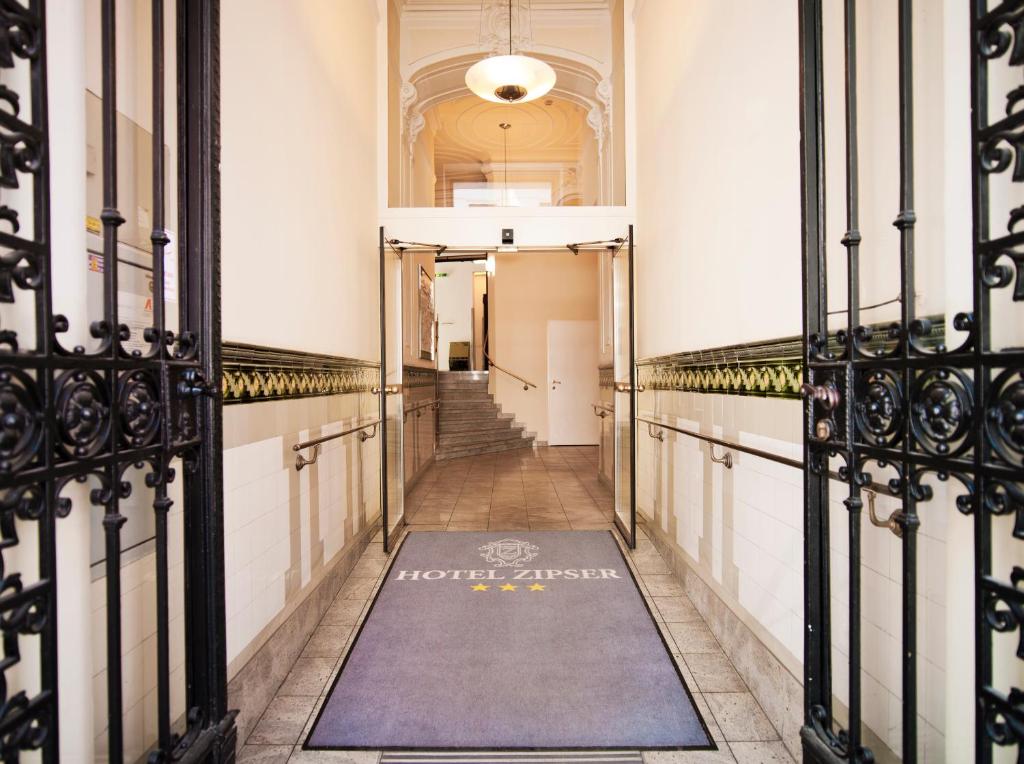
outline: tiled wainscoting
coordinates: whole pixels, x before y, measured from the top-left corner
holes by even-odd
[[[649,436],[646,425],[640,424],[637,437],[637,505],[643,524],[794,755],[798,756],[802,718],[803,588],[803,515],[802,474],[798,469],[734,450],[732,470],[711,461],[707,442],[663,429],[663,441]],[[900,749],[901,557],[899,540],[886,529],[872,526],[865,511],[862,521],[862,683],[865,737],[879,761],[896,761],[892,751]],[[639,415],[793,459],[802,459],[802,407],[800,401],[784,395],[773,397],[694,392],[655,384],[639,395]],[[940,487],[936,485],[935,515],[923,519],[919,539],[919,633],[923,636],[919,668],[919,738],[922,758],[941,762],[944,748],[946,661],[946,538],[948,518],[957,516]],[[838,716],[843,718],[849,683],[847,667],[848,555],[846,544],[848,513],[842,503],[845,487],[833,482],[830,516],[832,539],[833,684]],[[877,515],[887,517],[897,504],[890,497],[878,496]],[[875,482],[884,483],[893,476],[876,469]]]
[[[343,431],[378,417],[378,397],[370,393],[377,367],[348,360],[337,371],[315,376],[286,358],[280,369],[232,369],[233,380],[244,379],[235,389],[253,393],[224,409],[224,496],[227,647],[230,706],[239,709],[239,738],[243,740],[265,708],[358,559],[379,522],[379,433],[364,441],[356,433],[323,443],[316,462],[297,471],[295,443]],[[312,448],[302,452],[312,457]]]
[[[438,399],[437,374],[435,369],[409,366],[403,368],[403,405],[405,410],[403,436],[405,488],[407,492],[411,490],[434,461],[438,419],[437,408],[425,405]]]

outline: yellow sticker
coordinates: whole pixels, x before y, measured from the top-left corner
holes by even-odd
[[[102,230],[102,225],[100,219],[90,216],[86,216],[86,230],[91,233],[96,234],[100,234]]]

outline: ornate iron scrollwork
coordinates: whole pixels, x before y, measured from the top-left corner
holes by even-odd
[[[58,340],[71,326],[66,316],[46,314],[52,301],[47,138],[44,0],[0,0],[0,69],[29,65],[28,92],[18,92],[8,83],[0,85],[0,191],[31,185],[14,203],[0,199],[0,304],[27,298],[36,305],[33,341],[21,341],[13,328],[0,329],[0,626],[4,657],[0,664],[0,760],[16,763],[22,751],[41,749],[43,762],[58,762],[56,692],[57,639],[55,618],[56,522],[74,512],[102,508],[107,604],[107,756],[112,763],[124,761],[120,603],[120,532],[128,517],[122,506],[142,477],[153,496],[158,668],[169,665],[168,485],[175,479],[174,461],[181,458],[190,477],[184,487],[186,512],[209,521],[218,509],[210,470],[219,442],[208,433],[219,428],[218,390],[219,350],[210,340],[218,314],[216,279],[197,277],[203,268],[215,273],[217,249],[208,250],[213,221],[191,222],[189,241],[203,241],[182,254],[190,274],[190,309],[181,317],[182,333],[167,330],[163,288],[153,291],[153,324],[135,337],[118,315],[117,227],[122,223],[116,196],[117,152],[115,131],[106,132],[103,146],[104,312],[87,327],[98,347],[65,349]],[[183,562],[193,583],[188,597],[204,598],[206,614],[200,617],[186,603],[190,711],[184,735],[171,734],[170,673],[157,671],[158,737],[153,755],[162,762],[184,757],[213,761],[225,760],[233,749],[233,716],[224,709],[226,687],[203,674],[218,637],[223,640],[223,593],[216,590],[219,539],[197,525]],[[218,3],[181,0],[182,15],[206,19],[180,28],[183,60],[206,73],[192,73],[185,100],[201,97],[193,89],[213,87],[210,40]],[[165,226],[165,119],[162,87],[155,86],[153,100],[153,272],[155,284],[163,284],[163,253],[169,239]],[[192,201],[216,185],[216,111],[206,108],[204,137],[215,145],[193,153],[183,200]],[[104,71],[103,120],[108,127],[116,118],[114,2],[101,3],[101,44]],[[41,689],[33,695],[16,685],[12,670],[21,660],[21,639],[39,639]],[[11,570],[11,550],[23,542],[39,544],[39,573]],[[163,59],[163,13],[157,0],[153,15],[153,61]],[[127,351],[123,342],[144,339],[148,349]],[[18,523],[34,523],[38,531],[18,537]],[[31,120],[22,117],[22,103],[32,103]],[[207,43],[185,31],[202,28]],[[33,220],[30,237],[24,234],[24,219]],[[193,156],[209,157],[207,166]]]

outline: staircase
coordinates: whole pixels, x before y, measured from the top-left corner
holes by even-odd
[[[525,434],[524,427],[515,423],[513,415],[504,415],[488,391],[488,372],[438,372],[440,405],[439,415],[439,445],[435,458],[442,460],[533,447],[534,436]]]

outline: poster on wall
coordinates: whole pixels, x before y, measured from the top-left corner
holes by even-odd
[[[433,281],[424,268],[420,265],[419,272],[418,308],[419,342],[419,357],[424,360],[434,361],[436,321],[435,322],[434,288]]]

